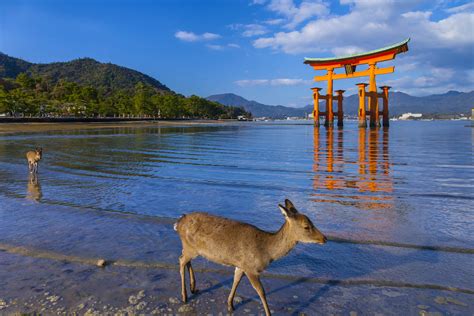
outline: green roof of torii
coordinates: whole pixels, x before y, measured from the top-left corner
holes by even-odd
[[[410,38],[408,38],[403,41],[392,45],[375,50],[370,51],[356,54],[337,57],[321,58],[309,58],[305,57],[304,59],[304,63],[306,64],[324,62],[328,62],[347,59],[362,57],[379,53],[391,50],[397,48],[402,47],[402,46],[407,44],[410,40]]]

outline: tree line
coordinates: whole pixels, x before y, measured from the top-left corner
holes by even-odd
[[[232,119],[242,115],[250,118],[251,114],[241,108],[228,106],[193,95],[188,97],[173,93],[160,91],[147,84],[140,82],[135,85],[134,89],[111,91],[97,87],[60,80],[53,84],[43,77],[32,77],[25,73],[21,73],[14,79],[0,79],[0,112],[9,116],[44,117],[151,117],[168,119],[185,118],[220,119]]]

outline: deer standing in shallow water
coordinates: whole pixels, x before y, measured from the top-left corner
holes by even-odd
[[[286,199],[285,206],[278,205],[285,218],[285,222],[277,232],[266,232],[252,225],[203,213],[193,213],[182,216],[174,226],[179,235],[182,243],[182,254],[179,259],[183,302],[187,300],[185,276],[185,269],[188,269],[190,280],[190,288],[192,293],[196,292],[196,283],[191,260],[198,256],[202,256],[211,261],[221,264],[235,267],[233,285],[227,303],[229,312],[234,311],[233,302],[237,287],[244,273],[260,297],[267,316],[271,315],[266,299],[265,293],[259,278],[260,274],[271,262],[284,256],[299,242],[324,244],[327,239],[313,224],[309,218],[297,211],[292,202]]]
[[[38,172],[38,162],[41,160],[42,156],[42,149],[40,146],[38,149],[38,147],[33,151],[28,151],[26,154],[26,159],[27,157],[29,172],[33,174],[39,173]]]

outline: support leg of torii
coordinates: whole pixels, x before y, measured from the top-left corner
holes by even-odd
[[[370,126],[371,128],[378,127],[380,126],[378,110],[378,100],[376,83],[375,76],[376,63],[369,63],[369,100],[370,122]]]
[[[358,118],[359,126],[360,127],[366,128],[367,127],[366,114],[366,93],[365,89],[367,85],[366,83],[358,83],[357,86],[358,86],[359,102]]]
[[[338,127],[342,127],[343,125],[343,92],[344,94],[345,90],[338,90],[335,92],[337,92],[338,110],[338,120],[337,125]]]
[[[333,68],[328,68],[327,71],[327,86],[326,105],[326,109],[325,126],[328,127],[332,127],[333,125],[334,118],[333,109]]]
[[[313,109],[313,115],[314,125],[315,127],[319,127],[320,126],[319,117],[319,92],[321,89],[322,88],[315,87],[310,89],[313,91],[313,103],[314,101]]]
[[[386,86],[382,86],[381,88],[383,91],[383,125],[384,127],[388,127],[389,125],[389,111],[388,107],[389,89],[392,87]]]

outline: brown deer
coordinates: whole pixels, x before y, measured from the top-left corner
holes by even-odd
[[[28,163],[29,172],[34,174],[38,173],[38,163],[42,158],[42,149],[41,147],[37,147],[34,151],[28,151],[26,154],[26,156]]]
[[[252,225],[200,212],[188,214],[181,217],[175,225],[175,229],[179,234],[182,244],[182,254],[179,259],[183,302],[187,302],[187,297],[185,277],[185,268],[189,269],[190,287],[192,293],[196,293],[196,283],[191,260],[198,256],[204,257],[211,261],[221,264],[235,267],[233,285],[228,298],[227,305],[229,313],[234,310],[233,301],[237,287],[244,273],[260,297],[267,316],[271,315],[266,299],[265,293],[259,278],[260,274],[271,262],[284,256],[299,242],[324,244],[327,239],[313,224],[308,217],[298,212],[290,200],[286,199],[285,206],[278,205],[285,218],[285,222],[277,232],[266,232]]]

